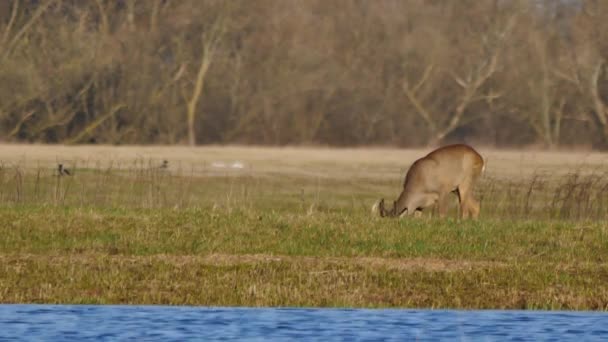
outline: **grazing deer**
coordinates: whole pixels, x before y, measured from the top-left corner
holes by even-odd
[[[447,209],[446,199],[450,193],[455,193],[459,200],[461,218],[477,217],[479,213],[479,204],[473,197],[473,189],[476,182],[485,169],[484,161],[480,154],[471,147],[463,144],[455,144],[441,147],[431,152],[426,156],[415,161],[410,168],[406,175],[402,191],[397,200],[393,202],[393,208],[387,212],[383,198],[372,207],[372,212],[378,212],[383,217],[408,216],[421,211],[437,203],[440,217],[444,217]]]

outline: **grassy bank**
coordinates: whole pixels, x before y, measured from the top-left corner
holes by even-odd
[[[334,164],[318,160],[308,169],[302,167],[314,154],[275,161],[276,169],[252,171],[256,164],[245,170],[176,168],[174,160],[168,170],[159,170],[153,162],[76,166],[71,177],[54,176],[52,167],[31,163],[26,167],[16,163],[0,170],[0,235],[0,303],[100,303],[283,306],[577,309],[608,310],[608,241],[606,177],[596,169],[560,169],[560,177],[530,172],[515,178],[489,170],[476,192],[483,205],[480,221],[441,220],[428,213],[422,219],[402,220],[381,219],[369,216],[370,205],[381,196],[391,199],[398,194],[401,178],[376,177],[370,172],[352,172],[361,165],[347,156]],[[377,167],[392,170],[392,160],[380,161]],[[314,169],[325,171],[307,175]]]
[[[290,214],[278,212],[235,210],[231,212],[196,209],[174,210],[117,210],[46,208],[14,208],[0,210],[2,230],[0,273],[0,295],[3,302],[71,303],[126,303],[210,305],[245,305],[490,308],[608,309],[608,229],[602,223],[490,220],[459,222],[452,220],[424,219],[411,222],[374,219],[365,214],[347,213]]]

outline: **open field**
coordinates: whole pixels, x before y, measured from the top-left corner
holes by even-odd
[[[15,145],[0,145],[0,160],[5,165],[17,165],[30,169],[45,167],[54,167],[59,161],[69,166],[93,167],[97,165],[102,167],[129,168],[137,161],[146,163],[151,161],[159,163],[164,159],[171,161],[173,173],[179,170],[189,173],[209,172],[214,169],[211,164],[218,161],[228,162],[237,160],[242,162],[247,172],[257,174],[274,174],[279,173],[295,176],[313,176],[333,178],[364,177],[379,179],[401,179],[403,173],[414,160],[429,152],[431,149],[350,148],[335,149],[329,148],[286,147],[280,148],[229,146],[189,147],[155,146],[127,146],[121,147],[105,146]],[[557,152],[535,151],[498,150],[480,147],[475,147],[486,158],[488,175],[496,177],[506,177],[529,176],[534,173],[563,174],[576,171],[581,172],[608,171],[608,154],[588,151]]]
[[[391,201],[399,192],[404,173],[413,161],[429,150],[211,147],[84,147],[0,145],[0,230],[0,301],[4,303],[126,303],[219,305],[496,308],[585,309],[608,310],[608,154],[577,152],[525,152],[478,149],[488,161],[486,173],[477,190],[482,209],[480,220],[460,222],[452,218],[441,220],[428,213],[422,219],[394,220],[370,217],[372,202],[383,196]],[[64,163],[73,176],[56,177],[56,163]],[[158,168],[167,159],[168,169]],[[456,214],[455,198],[450,214]]]

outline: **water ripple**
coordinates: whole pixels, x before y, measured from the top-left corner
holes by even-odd
[[[585,341],[608,341],[608,314],[595,312],[498,311],[420,310],[316,309],[262,308],[173,307],[169,306],[89,306],[59,305],[0,305],[0,340],[49,341],[115,341],[120,340],[157,341],[212,340],[231,341],[235,340],[262,341],[276,340],[285,341],[319,340],[326,341],[402,341],[406,340],[429,341],[445,340],[454,341],[560,341],[568,340]]]

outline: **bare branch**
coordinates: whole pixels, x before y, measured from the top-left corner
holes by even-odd
[[[466,89],[468,87],[468,83],[461,78],[454,72],[450,70],[449,73],[452,78],[457,84]]]
[[[467,82],[464,82],[452,73],[454,80],[464,88],[464,92],[454,111],[454,113],[449,121],[448,125],[436,134],[431,140],[431,144],[435,144],[442,140],[444,137],[458,127],[466,109],[473,99],[479,88],[495,73],[498,57],[498,47],[496,49],[490,58],[482,63],[475,74],[475,78],[471,79]],[[490,98],[487,94],[484,98],[488,99]]]
[[[606,106],[603,102],[599,94],[598,89],[598,81],[604,64],[604,60],[600,59],[595,65],[591,76],[589,85],[592,98],[594,105],[595,112],[598,120],[600,122],[604,129],[606,129],[608,125],[608,114],[606,110]]]
[[[153,0],[152,10],[151,11],[149,25],[149,30],[152,32],[156,32],[158,27],[158,18],[160,7],[160,0]]]
[[[424,107],[409,87],[406,81],[403,84],[403,89],[408,99],[412,104],[415,108],[418,114],[422,117],[433,132],[436,131],[436,126],[430,114]]]
[[[6,43],[10,34],[11,29],[14,24],[18,12],[19,4],[19,0],[15,0],[14,2],[13,0],[13,4],[11,12],[11,16],[3,34],[3,37],[1,43],[0,41],[0,46],[4,46]]]
[[[471,99],[471,102],[485,101],[489,103],[491,103],[495,100],[499,99],[500,98],[505,94],[501,92],[502,93],[489,92],[491,93],[489,93],[485,95],[476,96]]]
[[[186,68],[186,63],[182,63],[177,71],[171,80],[169,84],[172,84],[178,81],[184,75]]]
[[[415,95],[418,91],[424,84],[428,79],[430,75],[434,68],[434,66],[431,62],[425,69],[423,73],[423,74],[418,82],[414,87],[412,91]]]
[[[28,112],[24,115],[13,129],[8,135],[7,138],[11,138],[17,134],[18,134],[20,130],[22,125],[34,114],[35,114],[35,111],[31,110],[33,111]]]
[[[555,69],[552,69],[551,72],[556,76],[568,82],[572,83],[576,85],[580,84],[580,79],[579,81],[578,77],[572,77],[559,70]]]
[[[26,23],[15,35],[11,40],[8,45],[4,50],[2,57],[5,58],[9,55],[13,48],[21,38],[39,18],[56,0],[49,0],[39,6]]]
[[[495,73],[497,64],[498,56],[499,51],[496,49],[490,58],[489,61],[485,61],[484,65],[480,69],[481,75],[476,78],[473,82],[473,87],[472,91],[476,91],[481,85]]]
[[[127,20],[128,26],[131,31],[135,30],[135,0],[128,0],[127,3]]]
[[[514,28],[518,18],[518,13],[515,13],[511,15],[507,21],[507,23],[504,28],[499,34],[498,36],[500,41],[502,42],[511,32],[513,28]]]
[[[80,142],[83,138],[90,134],[99,126],[105,121],[109,118],[113,116],[121,109],[126,106],[123,104],[118,104],[113,107],[109,112],[101,116],[88,125],[80,132],[72,138],[65,141],[66,144],[72,144]]]
[[[558,106],[555,111],[554,118],[555,116],[555,123],[553,127],[553,135],[552,140],[557,144],[559,143],[559,139],[561,130],[561,123],[564,116],[563,110],[566,102],[565,98],[561,98],[559,102]]]
[[[96,4],[98,8],[100,14],[101,20],[101,32],[102,32],[107,35],[109,32],[109,28],[108,17],[103,5],[102,0],[96,0]]]

